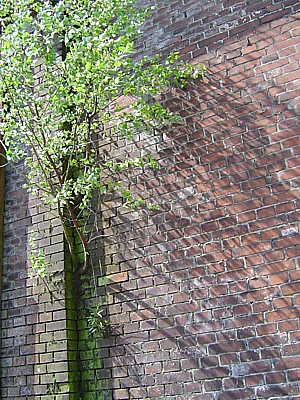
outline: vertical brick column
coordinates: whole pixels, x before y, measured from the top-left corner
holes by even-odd
[[[1,382],[3,398],[54,399],[58,394],[61,399],[77,399],[78,395],[75,363],[77,356],[76,316],[72,299],[74,292],[71,287],[73,276],[65,272],[72,267],[67,264],[64,239],[61,228],[54,212],[43,208],[39,199],[31,197],[22,187],[23,181],[20,175],[14,170],[8,167],[5,206],[3,277],[2,308],[2,335]],[[29,236],[36,232],[36,241],[38,248],[44,251],[46,262],[50,263],[47,268],[46,287],[42,280],[34,277],[30,277],[31,271],[29,259],[30,251]]]

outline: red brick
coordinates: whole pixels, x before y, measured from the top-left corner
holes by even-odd
[[[290,381],[299,381],[300,377],[300,371],[299,369],[295,369],[287,372],[289,382]]]
[[[281,309],[267,313],[266,314],[266,318],[267,322],[280,321],[285,320],[291,318],[297,318],[300,314],[300,309],[293,307],[294,308]]]
[[[299,325],[297,320],[289,320],[282,322],[278,323],[278,327],[279,331],[283,332],[290,331],[294,331],[299,329]]]
[[[285,383],[286,381],[286,377],[284,373],[276,372],[272,373],[270,373],[266,374],[266,380],[267,384],[281,383]]]
[[[273,275],[270,276],[270,284],[272,285],[276,285],[284,283],[288,281],[288,274],[284,272],[285,273],[281,273]]]
[[[283,295],[289,295],[294,294],[299,292],[299,283],[287,283],[289,284],[284,284],[282,287],[282,291]]]

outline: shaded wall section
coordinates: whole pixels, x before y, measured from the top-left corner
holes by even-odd
[[[2,268],[3,246],[3,230],[4,208],[4,194],[5,174],[5,163],[6,161],[4,156],[5,152],[3,147],[1,143],[0,146],[0,280],[2,277]],[[1,292],[1,283],[0,285],[0,294]],[[1,139],[1,134],[0,136],[0,141]]]
[[[1,143],[0,146],[0,295],[2,291],[2,269],[3,247],[3,233],[4,211],[4,195],[5,175],[5,161],[6,161],[4,156],[5,152],[3,147]],[[0,347],[1,345],[1,338],[0,340]],[[0,134],[0,138],[1,140],[1,136]],[[0,395],[1,397],[1,393],[0,391]]]

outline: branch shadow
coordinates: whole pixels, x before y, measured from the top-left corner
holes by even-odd
[[[272,367],[268,360],[255,358],[262,348],[273,347],[276,361],[282,357],[282,350],[285,334],[280,331],[272,338],[258,334],[256,329],[267,322],[252,308],[265,302],[266,310],[272,309],[274,301],[282,296],[276,285],[263,285],[264,273],[260,253],[274,261],[283,248],[293,247],[298,241],[298,232],[292,231],[290,239],[286,238],[283,229],[293,225],[294,208],[289,208],[298,198],[299,171],[295,169],[289,174],[285,159],[296,160],[289,147],[297,144],[297,127],[289,122],[298,118],[291,104],[294,94],[285,95],[285,87],[276,83],[271,65],[268,78],[258,78],[253,69],[261,70],[260,57],[250,53],[244,57],[250,68],[232,76],[220,65],[212,66],[205,83],[190,82],[183,93],[173,89],[164,100],[166,106],[182,115],[184,124],[163,135],[163,140],[143,145],[144,151],[157,152],[160,168],[153,173],[138,174],[133,180],[137,194],[146,193],[160,205],[160,211],[151,215],[142,212],[140,216],[123,209],[116,215],[108,218],[113,237],[105,238],[105,246],[112,248],[111,255],[112,266],[108,271],[111,281],[107,289],[113,300],[107,307],[114,330],[115,345],[123,354],[112,354],[105,366],[114,370],[113,366],[124,367],[123,375],[118,376],[121,388],[133,388],[159,384],[166,385],[178,382],[179,374],[166,377],[168,384],[159,380],[169,372],[158,368],[155,375],[145,373],[146,366],[178,361],[180,371],[184,370],[183,361],[189,360],[188,377],[197,381],[216,378],[228,382],[228,387],[219,398],[245,394],[245,381],[255,375],[255,368],[264,367],[263,371],[271,371]],[[289,395],[296,389],[293,384],[279,386],[270,384],[261,389]],[[241,358],[251,340],[257,340],[257,347],[247,355],[253,359]],[[237,364],[250,368],[239,375]],[[117,275],[122,274],[123,283],[114,282]],[[216,357],[224,357],[224,364],[219,364]],[[239,350],[233,351],[235,342],[240,346]],[[255,389],[246,389],[251,393],[255,396]],[[109,311],[113,304],[118,310]]]

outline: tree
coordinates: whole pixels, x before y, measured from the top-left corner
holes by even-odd
[[[153,134],[174,122],[178,122],[178,118],[165,109],[159,99],[172,83],[184,86],[187,78],[202,78],[204,71],[203,67],[195,70],[187,64],[178,61],[178,54],[171,53],[164,61],[158,56],[153,59],[144,58],[138,61],[135,56],[134,43],[148,10],[137,10],[134,0],[62,0],[58,1],[40,0],[2,0],[0,5],[1,27],[0,63],[0,92],[1,100],[0,129],[3,135],[2,143],[5,148],[7,161],[14,164],[22,158],[25,162],[28,187],[31,192],[42,195],[44,203],[56,207],[72,257],[74,269],[85,273],[89,265],[89,251],[83,221],[89,217],[87,212],[96,189],[103,197],[109,191],[119,191],[126,205],[133,206],[141,204],[141,200],[132,197],[128,188],[124,188],[117,178],[117,172],[133,165],[155,167],[155,163],[152,157],[125,158],[122,162],[113,162],[108,155],[98,153],[99,141],[133,137],[141,132]],[[79,237],[84,258],[79,264],[74,236]]]

